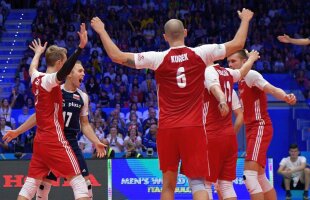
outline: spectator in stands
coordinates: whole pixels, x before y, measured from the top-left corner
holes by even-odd
[[[105,76],[102,81],[100,85],[100,88],[101,90],[105,90],[108,94],[114,93],[115,89],[114,88],[110,77],[109,76]]]
[[[94,152],[94,148],[91,141],[83,134],[78,141],[78,142],[80,148],[83,153],[92,153]]]
[[[141,91],[146,94],[147,93],[152,91],[156,91],[156,83],[155,79],[153,79],[151,71],[150,73],[149,71],[146,75],[146,79],[141,83]]]
[[[18,115],[18,124],[20,125],[24,123],[30,116],[29,112],[29,108],[27,106],[23,106],[22,111],[22,113]]]
[[[96,122],[95,120],[94,127],[94,131],[96,135],[99,139],[99,140],[103,140],[105,138],[105,134],[104,130],[106,130],[105,122],[104,124],[102,121],[98,120]]]
[[[153,150],[153,152],[157,152],[156,137],[157,139],[157,124],[151,124],[151,125],[148,132],[143,138],[143,145],[147,148],[152,148]]]
[[[142,105],[144,97],[143,93],[140,91],[139,86],[133,86],[133,89],[131,93],[130,94],[130,102],[132,103],[136,103],[138,107],[142,107]]]
[[[144,118],[142,118],[142,113],[139,111],[136,103],[131,103],[130,106],[130,112],[127,113],[125,117],[126,120],[129,120],[129,117],[132,111],[134,111],[140,121]]]
[[[93,101],[97,102],[98,100],[99,89],[100,89],[98,84],[96,80],[95,81],[95,77],[91,76],[88,80],[86,84],[86,90],[89,96],[91,97],[92,101]]]
[[[0,107],[0,117],[1,117],[5,118],[6,122],[6,125],[11,127],[11,128],[15,129],[15,123],[16,123],[14,119],[11,115],[12,111],[12,106],[11,106],[14,101],[10,104],[9,105],[9,100],[7,98],[3,98],[5,99],[2,99]]]
[[[124,142],[124,146],[125,152],[133,151],[133,150],[140,153],[142,152],[142,146],[143,148],[142,141],[142,140],[138,133],[138,127],[135,125],[130,125],[128,129],[128,135],[125,137]],[[132,147],[134,148],[131,148]]]
[[[110,130],[109,134],[106,139],[109,143],[110,148],[111,148],[116,152],[114,153],[118,153],[123,152],[124,142],[122,138],[122,137],[119,136],[117,128],[113,127],[111,127]]]
[[[149,113],[154,109],[156,112],[156,117],[158,120],[158,110],[154,108],[156,107],[153,106],[149,106],[148,109],[143,112],[143,121],[144,121],[150,117]]]
[[[129,119],[127,120],[126,121],[126,125],[127,129],[129,129],[133,126],[137,126],[136,127],[140,132],[144,129],[142,129],[142,124],[138,118],[135,112],[134,111],[130,111]]]
[[[0,131],[3,136],[5,135],[8,130],[12,130],[12,127],[9,125],[7,123],[4,117],[2,116],[0,116]],[[12,146],[12,142],[11,142],[8,144],[9,148]]]
[[[0,153],[3,153],[8,152],[9,146],[9,144],[8,143],[3,141],[2,138],[5,135],[7,130],[11,130],[11,128],[10,127],[6,125],[6,121],[4,117],[2,116],[0,116],[0,138],[1,136],[0,141]]]
[[[99,106],[103,108],[110,107],[110,99],[108,95],[107,91],[103,90],[102,89],[99,96],[99,100],[98,104],[101,105]]]
[[[103,78],[108,77],[110,78],[110,82],[113,81],[114,81],[116,74],[114,70],[114,66],[112,62],[108,63],[107,69],[107,73],[106,71],[103,76],[105,77]]]
[[[9,98],[11,102],[11,105],[12,109],[21,109],[24,105],[25,104],[23,94],[22,94],[19,92],[20,90],[19,91],[16,85],[12,90],[12,92]]]
[[[15,77],[15,82],[12,86],[12,90],[14,88],[16,88],[18,92],[22,95],[25,93],[26,88],[24,83],[22,83],[19,76]]]
[[[291,194],[290,190],[304,190],[303,199],[308,199],[308,191],[310,179],[310,169],[306,167],[307,163],[306,158],[303,156],[299,156],[299,150],[297,144],[291,144],[289,148],[289,156],[285,158],[282,159],[279,166],[278,173],[282,175],[284,179],[284,184],[283,184],[286,191],[286,199],[291,199]]]
[[[154,107],[151,107],[148,109],[149,113],[149,117],[143,121],[143,129],[144,133],[150,128],[152,124],[156,124],[158,123],[158,119],[156,117],[156,109],[155,111]]]
[[[25,105],[26,106],[29,108],[27,109],[33,109],[34,107],[34,101],[32,97],[29,96],[26,98]]]

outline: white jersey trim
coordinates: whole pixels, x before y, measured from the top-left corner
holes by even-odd
[[[58,139],[62,144],[65,149],[68,156],[70,160],[74,170],[76,174],[80,174],[80,170],[79,166],[77,162],[77,160],[74,153],[72,152],[72,148],[68,145],[68,141],[65,138],[63,132],[59,123],[58,118],[59,105],[58,103],[54,103],[54,123],[56,127],[56,131],[58,136]]]

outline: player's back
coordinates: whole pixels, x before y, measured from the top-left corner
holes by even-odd
[[[204,86],[203,82],[204,78],[204,69],[206,64],[203,61],[193,50],[187,47],[181,47],[177,48],[171,48],[155,72],[159,102],[159,128],[185,127],[188,126],[202,126],[203,124],[202,120],[203,100],[203,96]]]
[[[216,135],[222,134],[231,135],[235,134],[233,130],[232,119],[232,99],[233,81],[233,77],[229,71],[217,64],[207,67],[209,68],[210,73],[216,73],[220,86],[226,97],[226,102],[229,108],[229,112],[226,116],[222,117],[218,108],[219,102],[211,92],[205,89],[205,104],[207,112],[206,113],[206,129],[208,137],[213,134]],[[205,76],[208,76],[207,71]]]
[[[248,74],[238,83],[239,91],[241,100],[244,110],[244,121],[245,125],[249,126],[270,125],[271,121],[267,110],[268,103],[267,102],[267,97],[264,91],[257,87],[252,84],[257,78],[258,72],[251,70],[250,70]]]
[[[41,85],[47,83],[42,83],[43,77],[47,75],[41,73],[36,76],[32,82],[32,90],[35,97],[35,104],[37,127],[35,141],[43,143],[49,143],[59,141],[63,136],[63,128],[62,105],[62,96],[61,91],[59,85],[53,86],[49,92]]]

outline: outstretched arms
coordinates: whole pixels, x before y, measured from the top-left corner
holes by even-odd
[[[226,57],[227,57],[232,54],[239,50],[240,50],[245,47],[244,46],[246,41],[249,25],[249,23],[252,18],[254,13],[251,10],[243,8],[242,12],[238,11],[239,18],[241,19],[241,23],[239,28],[235,36],[231,41],[224,43],[226,50]]]
[[[285,34],[281,36],[279,36],[277,37],[280,42],[285,43],[289,43],[297,45],[309,45],[310,43],[310,39],[308,38],[299,38],[301,39],[292,38],[289,36]]]
[[[105,25],[104,24],[98,17],[94,17],[91,21],[91,25],[94,30],[99,34],[101,41],[108,55],[112,60],[112,61],[132,68],[136,68],[135,63],[134,54],[132,53],[126,53],[121,51],[114,43],[108,34],[105,29]]]

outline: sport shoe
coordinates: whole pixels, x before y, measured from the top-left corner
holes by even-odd
[[[292,198],[291,192],[290,191],[286,191],[286,200],[291,200]]]

